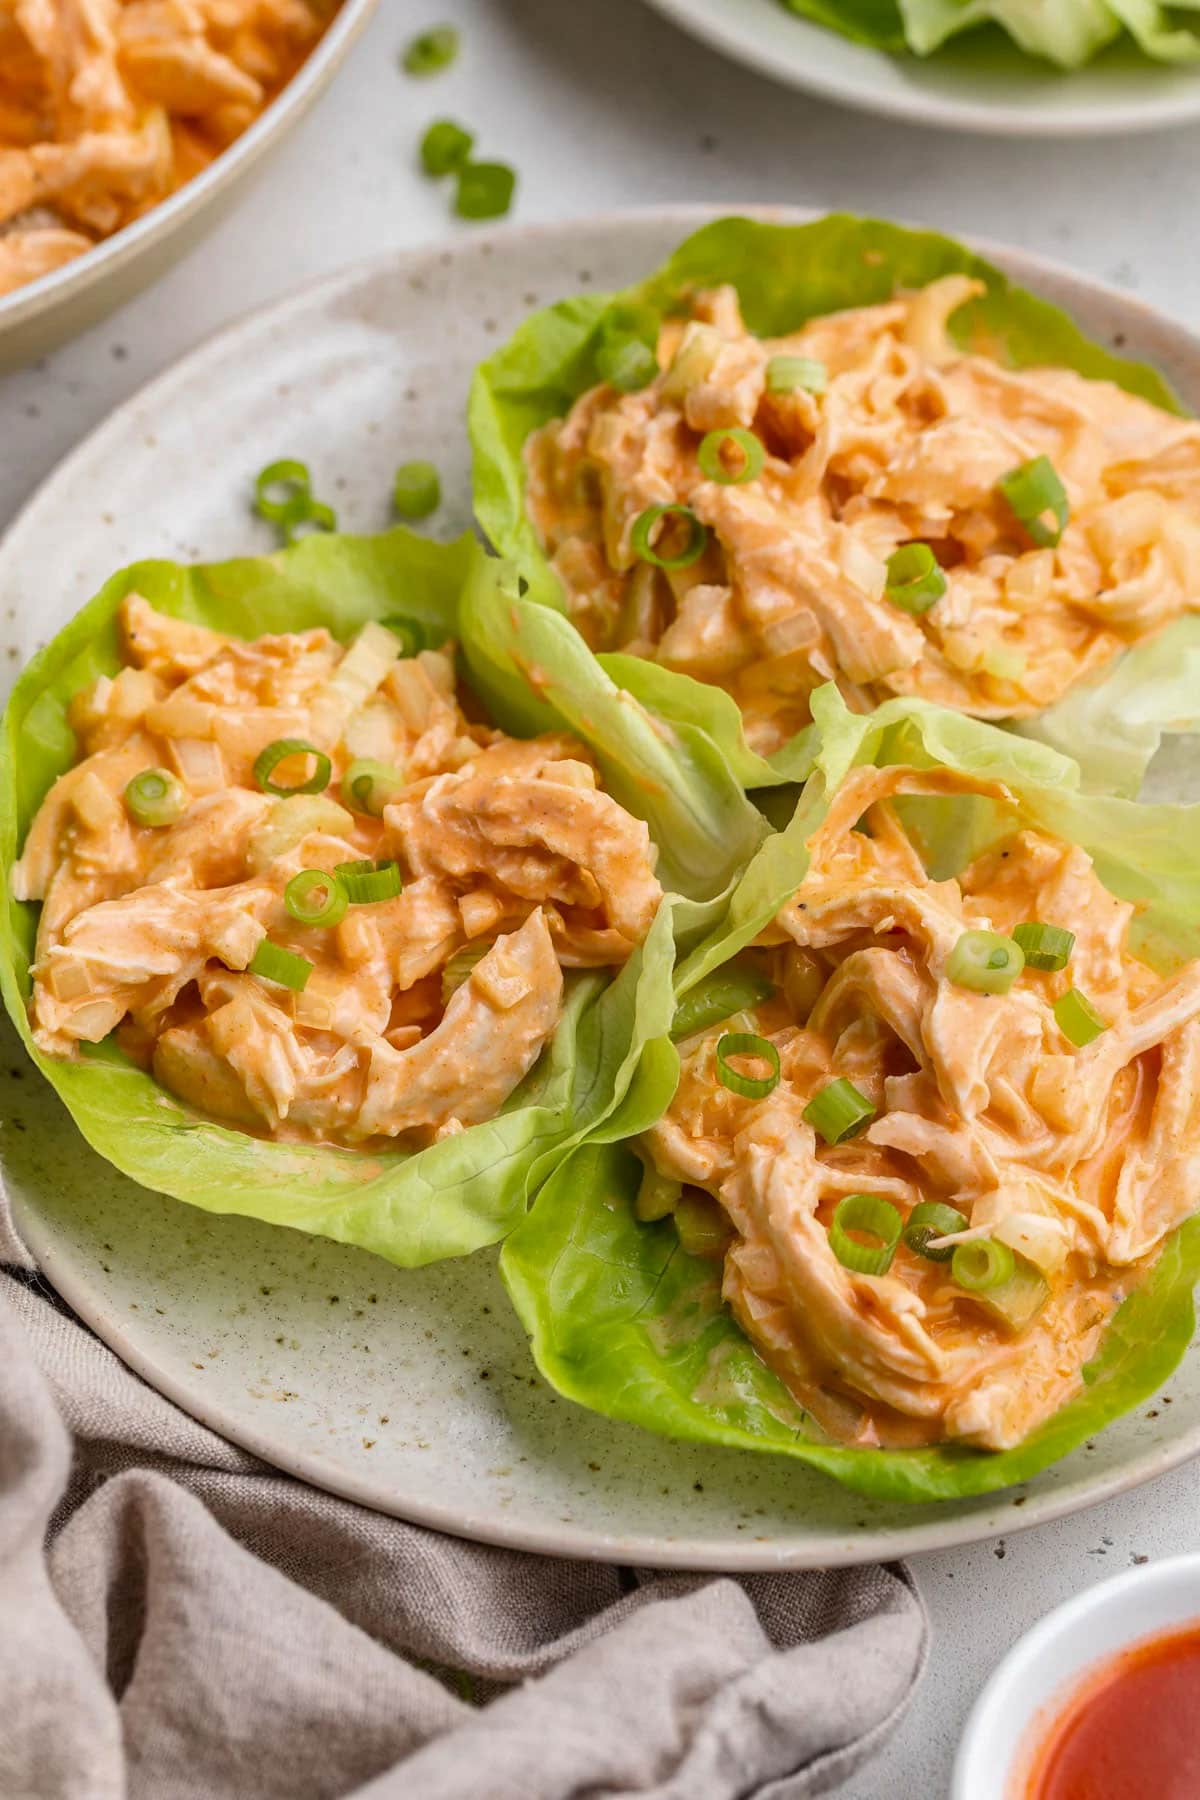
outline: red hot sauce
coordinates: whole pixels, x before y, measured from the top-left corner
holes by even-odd
[[[1023,1800],[1200,1800],[1200,1624],[1182,1630],[1149,1638],[1111,1658],[1075,1692],[1036,1755]]]

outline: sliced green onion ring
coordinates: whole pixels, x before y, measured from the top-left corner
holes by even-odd
[[[1041,971],[1059,971],[1065,968],[1070,959],[1075,941],[1075,934],[1064,928],[1038,921],[1017,924],[1011,935],[1024,954],[1026,966]]]
[[[1053,1010],[1055,1019],[1061,1031],[1075,1047],[1081,1048],[1091,1043],[1108,1029],[1108,1024],[1079,990],[1072,986],[1054,1003]]]
[[[631,532],[631,546],[639,559],[664,570],[675,570],[689,567],[699,559],[706,549],[708,538],[707,528],[686,505],[679,504],[666,504],[648,507],[635,519]],[[688,527],[688,537],[682,548],[673,556],[664,556],[653,546],[652,537],[663,519],[680,519]]]
[[[338,923],[345,914],[350,900],[345,887],[338,874],[316,869],[306,869],[294,876],[287,884],[284,894],[285,906],[291,917],[302,925],[330,927]]]
[[[344,862],[336,866],[335,873],[342,885],[350,904],[372,904],[396,897],[402,890],[403,885],[398,863],[393,858],[375,863],[368,860]]]
[[[947,1237],[967,1229],[968,1221],[964,1215],[948,1205],[936,1202],[920,1202],[910,1212],[903,1234],[905,1244],[916,1254],[928,1260],[941,1263],[950,1261],[954,1253],[954,1246],[931,1247],[931,1240]]]
[[[250,973],[298,992],[305,988],[314,966],[309,960],[277,944],[265,937],[259,944],[248,966]]]
[[[438,470],[432,462],[418,458],[401,465],[395,473],[393,484],[393,504],[396,512],[402,517],[416,519],[425,518],[434,512],[441,502],[441,485]]]
[[[426,77],[439,73],[454,62],[459,52],[460,37],[458,30],[449,25],[441,25],[429,29],[412,38],[406,47],[402,59],[402,66],[408,74],[419,77]]]
[[[276,523],[281,523],[289,509],[298,501],[311,498],[311,474],[306,464],[294,459],[282,459],[265,466],[255,479],[255,510],[263,518]]]
[[[1005,994],[1011,989],[1024,967],[1024,956],[1019,945],[1012,939],[988,930],[968,930],[960,935],[946,962],[946,978],[955,985],[975,993],[998,995]]]
[[[345,804],[359,813],[376,818],[382,817],[384,808],[403,791],[406,784],[403,772],[395,767],[368,759],[356,759],[350,764],[341,778],[340,793]]]
[[[322,793],[329,783],[332,767],[330,757],[305,740],[293,739],[279,739],[266,746],[257,756],[253,765],[254,780],[263,791],[278,796],[286,796]],[[273,781],[273,774],[278,765],[291,757],[304,755],[314,759],[313,774],[299,784],[287,785]]]
[[[742,1032],[723,1034],[716,1047],[716,1062],[718,1079],[728,1090],[744,1098],[760,1099],[769,1095],[778,1084],[780,1077],[780,1059],[778,1049],[767,1039],[756,1034]],[[766,1062],[771,1070],[769,1075],[761,1077],[749,1076],[732,1067],[728,1059],[734,1056],[754,1058]]]
[[[461,217],[474,220],[489,219],[502,216],[510,210],[516,185],[516,174],[512,168],[501,162],[468,162],[459,167],[454,211]]]
[[[998,490],[1032,541],[1040,547],[1054,547],[1059,543],[1070,516],[1069,500],[1062,482],[1048,457],[1041,455],[1011,470],[997,482]],[[1054,524],[1048,523],[1047,514],[1053,518]]]
[[[400,644],[402,657],[409,658],[417,656],[427,645],[427,634],[425,628],[419,621],[400,615],[391,615],[381,621],[382,625],[396,637]]]
[[[766,387],[770,393],[785,393],[801,389],[816,394],[824,393],[828,384],[828,372],[825,364],[819,360],[795,355],[778,355],[769,360],[766,367]]]
[[[136,824],[147,827],[165,827],[175,822],[185,812],[189,797],[183,786],[173,774],[160,768],[148,768],[132,778],[124,788],[124,799],[127,811]]]
[[[420,139],[419,158],[424,171],[432,177],[437,178],[450,173],[467,161],[475,142],[475,135],[452,120],[442,119],[431,124]]]
[[[928,544],[917,542],[901,545],[887,559],[886,597],[894,605],[914,615],[922,614],[944,596],[947,588],[947,579]]]
[[[285,544],[291,545],[300,541],[302,537],[310,534],[301,527],[311,527],[313,533],[337,531],[338,520],[334,509],[309,495],[296,498],[288,504],[278,521],[279,528]]]
[[[883,1197],[866,1194],[853,1194],[842,1199],[835,1209],[828,1233],[830,1248],[839,1262],[853,1272],[871,1275],[884,1275],[890,1267],[901,1238],[903,1221],[899,1210]],[[875,1245],[865,1244],[850,1236],[851,1232],[868,1235],[878,1240]]]
[[[852,1082],[845,1078],[837,1078],[819,1091],[804,1110],[803,1118],[828,1145],[835,1146],[860,1132],[875,1115],[875,1108]]]
[[[697,461],[701,471],[707,478],[723,485],[740,485],[758,478],[765,461],[765,450],[759,438],[749,431],[739,428],[726,428],[707,432],[697,448]],[[726,459],[726,448],[729,444],[740,454],[734,467]]]
[[[729,1018],[735,1013],[753,1008],[775,992],[774,984],[756,969],[732,961],[719,970],[705,977],[678,1002],[671,1028],[671,1039],[678,1041]]]
[[[954,1249],[951,1261],[951,1271],[954,1281],[967,1292],[984,1292],[1000,1286],[1012,1277],[1015,1266],[1014,1252],[1007,1246],[997,1240],[984,1237],[973,1240]]]

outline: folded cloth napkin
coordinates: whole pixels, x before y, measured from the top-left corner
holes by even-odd
[[[283,1476],[196,1423],[129,1372],[45,1287],[0,1221],[0,1530],[0,1795],[10,1800],[564,1800],[636,1795],[647,1800],[789,1800],[830,1790],[880,1747],[906,1708],[925,1661],[928,1622],[904,1567],[741,1577],[670,1574],[556,1560],[451,1539],[371,1512]]]

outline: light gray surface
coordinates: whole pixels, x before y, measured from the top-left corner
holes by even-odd
[[[556,218],[651,200],[770,200],[874,210],[997,238],[1063,258],[1200,324],[1200,247],[1193,230],[1200,130],[1098,145],[997,144],[885,126],[811,102],[723,63],[629,0],[438,0],[388,0],[340,79],[237,213],[154,290],[46,365],[0,382],[0,518],[6,518],[53,462],[116,402],[216,326],[297,282],[378,249],[431,240],[450,227],[446,193],[412,174],[413,140],[422,121],[451,112],[478,128],[487,152],[511,157],[522,171],[519,217]],[[848,1800],[944,1795],[955,1735],[972,1696],[1001,1653],[1032,1620],[1068,1594],[1141,1556],[1200,1547],[1195,1467],[1075,1519],[997,1544],[920,1559],[917,1571],[934,1616],[936,1647],[923,1695],[884,1759],[843,1793]],[[396,71],[395,49],[435,15],[462,19],[468,44],[460,69],[433,84],[405,83]]]

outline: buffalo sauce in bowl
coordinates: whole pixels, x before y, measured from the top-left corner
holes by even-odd
[[[1141,1641],[1103,1663],[1079,1684],[1036,1754],[1019,1800],[1197,1800],[1200,1795],[1200,1627],[1200,1623]]]

